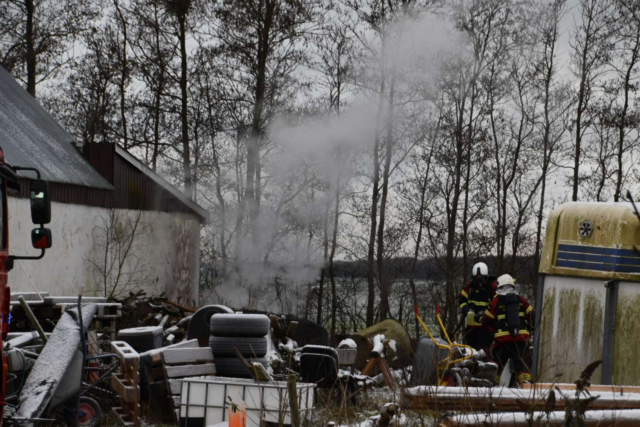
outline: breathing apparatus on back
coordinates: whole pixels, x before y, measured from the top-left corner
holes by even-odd
[[[518,335],[521,326],[520,323],[519,309],[520,297],[515,287],[515,281],[512,276],[505,274],[498,278],[498,283],[497,294],[501,296],[505,300],[506,312],[507,328],[510,335],[514,337]]]

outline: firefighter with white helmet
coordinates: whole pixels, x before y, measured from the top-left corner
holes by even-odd
[[[489,349],[492,339],[491,333],[482,325],[481,320],[484,312],[493,299],[496,293],[497,285],[495,277],[489,275],[487,264],[480,262],[473,266],[471,279],[460,293],[458,303],[466,323],[464,338],[466,344],[477,350],[483,349],[488,354]]]
[[[505,274],[498,278],[497,294],[485,312],[482,322],[493,334],[494,342],[492,352],[494,360],[498,362],[501,372],[509,358],[518,375],[517,380],[518,384],[531,382],[531,374],[524,360],[534,320],[534,309],[525,298],[519,295],[515,287],[515,281],[512,276]]]

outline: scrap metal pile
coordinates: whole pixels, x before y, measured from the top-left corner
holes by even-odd
[[[326,389],[329,393],[338,385],[353,401],[360,390],[386,384],[393,387],[406,380],[403,370],[393,371],[407,365],[410,340],[404,328],[395,321],[386,321],[387,338],[376,328],[362,331],[341,343],[337,349],[327,346],[328,334],[324,328],[312,322],[293,317],[260,313],[241,313],[221,305],[211,305],[199,308],[189,307],[160,297],[148,298],[140,291],[119,302],[97,297],[57,297],[42,293],[13,294],[11,332],[4,346],[9,362],[7,409],[4,422],[19,425],[64,420],[70,425],[98,425],[104,413],[128,426],[139,426],[143,411],[151,422],[175,423],[188,422],[212,424],[227,421],[237,406],[243,405],[248,424],[258,426],[267,421],[284,424],[298,424],[311,416],[314,405],[314,389]],[[203,387],[211,398],[204,403],[193,391]],[[263,398],[253,402],[250,397],[256,393]],[[295,395],[295,402],[282,396]]]
[[[267,422],[298,427],[312,417],[319,393],[341,393],[341,398],[357,406],[358,398],[371,387],[383,387],[401,397],[399,405],[386,406],[378,421],[392,424],[399,419],[400,409],[447,415],[438,421],[439,426],[524,425],[531,415],[545,416],[550,425],[560,421],[562,412],[582,410],[591,419],[631,418],[640,410],[640,388],[591,386],[588,381],[597,365],[587,368],[579,386],[552,387],[548,384],[531,385],[517,390],[495,386],[497,365],[485,360],[485,355],[449,340],[437,315],[443,338],[434,337],[423,322],[427,336],[415,343],[401,324],[391,318],[344,338],[335,349],[329,346],[325,328],[303,319],[272,314],[237,312],[222,304],[191,308],[162,298],[146,298],[141,292],[117,303],[94,297],[54,297],[44,294],[14,294],[11,329],[5,348],[9,365],[5,422],[20,425],[64,419],[69,425],[99,425],[103,412],[126,426],[139,426],[144,413],[147,423],[158,422],[185,425],[213,425],[228,421],[240,411],[247,426],[262,426]],[[588,398],[589,391],[598,398]]]

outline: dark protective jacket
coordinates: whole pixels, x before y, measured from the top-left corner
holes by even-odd
[[[476,313],[481,313],[486,310],[496,295],[497,283],[495,277],[487,276],[484,281],[478,281],[477,279],[473,279],[467,283],[464,289],[460,292],[459,299],[459,306],[463,313],[472,310]],[[483,326],[479,323],[473,327],[481,327]]]
[[[526,299],[514,292],[510,294],[497,294],[485,312],[482,320],[482,324],[488,327],[493,333],[495,342],[507,342],[528,341],[532,329],[534,325],[534,308],[528,303]]]

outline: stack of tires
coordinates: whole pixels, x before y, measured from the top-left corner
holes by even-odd
[[[234,351],[235,347],[248,362],[260,362],[266,367],[268,363],[265,357],[268,347],[268,337],[270,326],[270,320],[266,315],[252,314],[215,314],[211,317],[210,328],[211,333],[209,344],[213,353],[217,376],[237,378],[251,378],[250,372],[237,356]]]

